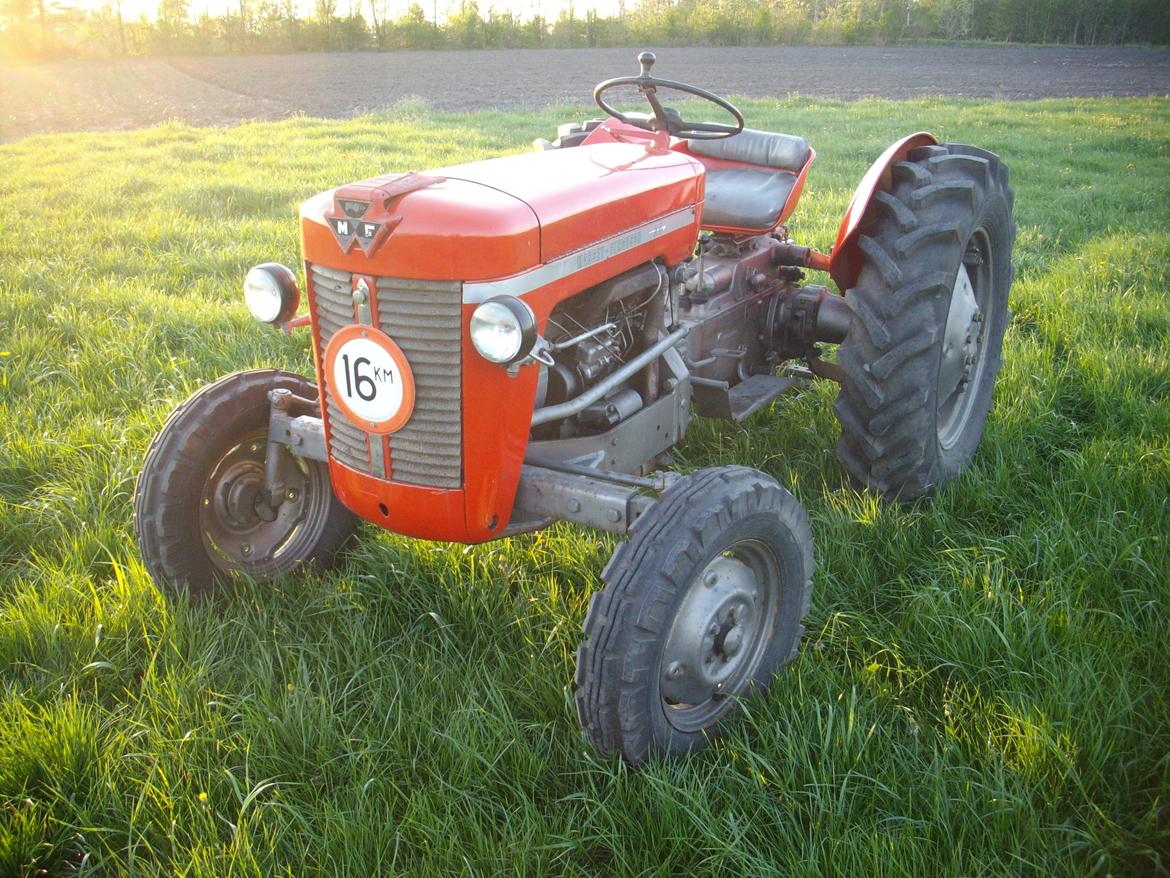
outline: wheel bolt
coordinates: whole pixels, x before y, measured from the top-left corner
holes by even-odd
[[[245,556],[250,556],[252,552],[252,548],[250,544],[243,544],[241,547],[241,553]]]
[[[709,636],[714,637],[718,636],[719,630],[719,626],[713,622],[709,627],[707,632]]]
[[[685,666],[680,662],[675,661],[670,664],[668,670],[669,677],[676,678],[682,676],[685,671]]]
[[[287,500],[291,501],[295,501],[299,496],[298,492],[294,489],[290,489],[286,494]]]
[[[715,571],[711,570],[704,575],[703,580],[704,584],[709,587],[713,587],[718,581],[718,575]]]
[[[742,646],[743,634],[742,629],[737,626],[730,631],[726,636],[724,642],[724,651],[726,655],[733,656],[737,654]]]

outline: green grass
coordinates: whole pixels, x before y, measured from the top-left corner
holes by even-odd
[[[198,606],[161,599],[144,572],[132,539],[130,496],[145,447],[171,409],[199,386],[230,370],[271,365],[309,371],[307,334],[287,339],[256,327],[241,302],[240,277],[254,262],[298,262],[295,206],[310,193],[353,179],[512,152],[587,109],[435,117],[413,103],[355,121],[296,120],[215,131],[168,125],[140,132],[37,137],[0,150],[0,874],[166,875],[613,874],[668,875],[1153,875],[1170,871],[1170,553],[1170,101],[1156,99],[1027,103],[743,101],[751,125],[808,135],[820,154],[792,231],[802,242],[829,247],[840,214],[868,162],[899,134],[920,128],[997,150],[1010,165],[1017,196],[1017,279],[996,404],[973,469],[933,502],[895,508],[848,489],[834,457],[833,388],[819,386],[740,426],[701,422],[681,450],[686,467],[745,462],[779,477],[810,510],[819,563],[802,657],[704,754],[633,771],[586,748],[573,716],[570,680],[583,612],[614,541],[567,526],[480,547],[419,543],[368,528],[339,569],[326,575],[251,587]]]

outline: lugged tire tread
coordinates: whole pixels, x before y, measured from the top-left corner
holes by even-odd
[[[887,286],[892,289],[902,282],[902,273],[895,260],[879,243],[869,236],[863,235],[859,237],[859,246],[862,251],[871,261],[881,274],[883,280]]]
[[[976,186],[974,182],[969,180],[952,180],[939,183],[934,183],[913,191],[910,195],[910,204],[916,209],[926,201],[942,196],[960,196],[967,203],[968,207],[973,207],[976,195]]]
[[[896,239],[894,243],[894,254],[897,260],[906,260],[909,256],[922,247],[938,243],[945,245],[952,242],[957,245],[959,241],[959,228],[957,224],[952,222],[938,222],[925,226],[921,226],[912,231]]]
[[[880,190],[874,194],[874,205],[886,212],[895,223],[900,231],[910,231],[917,223],[917,216],[904,203],[887,192]]]
[[[917,185],[923,185],[930,180],[930,172],[913,161],[900,161],[893,164],[891,171],[892,180],[896,183],[909,183]]]
[[[914,305],[918,299],[933,295],[937,295],[946,290],[946,275],[941,272],[933,272],[909,281],[891,295],[883,300],[879,308],[882,318],[888,319],[893,317],[904,310]]]

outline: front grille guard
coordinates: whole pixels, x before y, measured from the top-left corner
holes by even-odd
[[[399,345],[411,366],[416,386],[415,408],[405,427],[387,437],[366,433],[348,419],[334,401],[328,380],[322,375],[323,416],[329,453],[338,463],[380,479],[438,488],[462,487],[462,432],[461,353],[462,286],[459,282],[377,278],[372,323]],[[324,351],[333,335],[346,325],[362,322],[352,297],[353,274],[311,263],[307,269],[309,294],[315,315],[314,331],[319,351]]]

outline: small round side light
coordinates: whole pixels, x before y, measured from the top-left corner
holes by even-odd
[[[536,343],[538,336],[535,316],[529,306],[519,299],[512,296],[496,296],[485,301],[473,312],[470,323],[470,336],[473,344],[480,355],[491,362],[508,366],[527,357]]]
[[[260,322],[277,325],[287,322],[295,316],[300,304],[300,291],[296,276],[292,270],[278,263],[266,263],[254,267],[248,271],[243,286],[245,301],[252,315]]]

